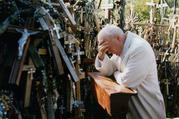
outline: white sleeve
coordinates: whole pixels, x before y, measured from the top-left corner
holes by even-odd
[[[151,68],[150,63],[152,66],[152,61],[153,61],[149,55],[151,55],[147,52],[144,51],[146,50],[139,50],[137,51],[136,51],[132,54],[131,55],[129,58],[128,62],[123,72],[117,71],[114,73],[114,76],[116,80],[119,84],[123,84],[126,87],[134,88],[135,89],[146,77]]]
[[[102,73],[103,75],[108,76],[112,75],[115,70],[116,70],[116,66],[113,65],[115,64],[111,61],[112,57],[111,60],[106,54],[103,60],[102,62],[98,57],[98,55],[96,56],[95,65],[96,69]]]

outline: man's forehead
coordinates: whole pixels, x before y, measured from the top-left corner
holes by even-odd
[[[102,41],[108,41],[112,38],[108,36],[104,36],[99,39],[100,43]]]

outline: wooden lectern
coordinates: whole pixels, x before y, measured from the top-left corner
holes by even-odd
[[[118,84],[116,82],[109,78],[104,76],[102,76],[102,74],[98,72],[89,72],[88,75],[92,77],[93,81],[92,80],[92,84],[94,91],[95,96],[97,100],[97,101],[102,108],[107,111],[108,114],[114,119],[124,119],[126,118],[126,114],[128,110],[128,102],[130,98],[132,95],[136,95],[137,93],[136,91],[125,87]]]

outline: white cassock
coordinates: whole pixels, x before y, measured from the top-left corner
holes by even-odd
[[[113,74],[116,80],[119,84],[122,84],[126,87],[132,88],[136,90],[137,90],[138,94],[136,96],[132,96],[129,102],[129,111],[126,116],[127,119],[164,119],[166,118],[165,107],[163,97],[160,90],[157,73],[157,69],[155,57],[154,53],[149,43],[145,40],[139,36],[133,33],[128,31],[128,33],[121,56],[113,55],[110,59],[106,54],[103,60],[104,61],[99,60],[98,56],[96,57],[95,64],[96,69],[106,76],[109,76]]]

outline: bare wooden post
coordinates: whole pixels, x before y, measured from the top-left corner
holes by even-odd
[[[80,87],[80,80],[76,82],[76,91],[77,89],[76,93],[77,99],[79,101],[81,101]],[[79,77],[80,73],[79,75],[79,65],[80,64],[76,63],[76,67],[75,68],[77,76]]]
[[[177,28],[178,27],[174,26],[174,31],[172,43],[172,52],[174,50],[175,46],[176,39],[177,33]]]

